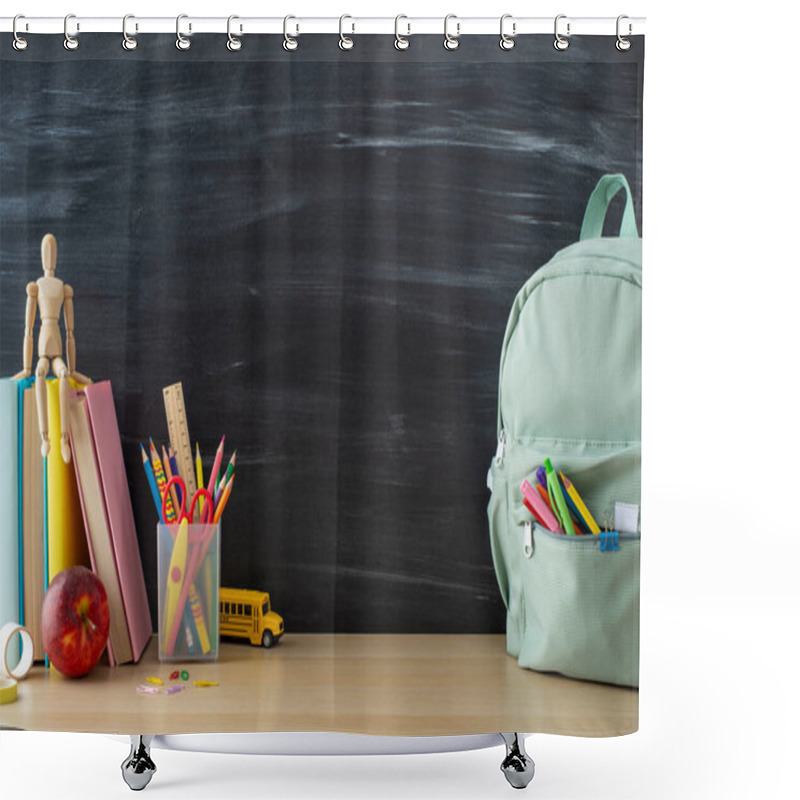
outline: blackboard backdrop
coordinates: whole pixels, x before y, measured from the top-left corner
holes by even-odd
[[[641,211],[641,118],[643,39],[628,53],[618,53],[609,37],[577,37],[566,52],[555,52],[551,37],[524,37],[510,53],[499,50],[497,37],[467,37],[457,51],[445,52],[440,37],[413,37],[409,51],[395,52],[391,37],[357,37],[353,51],[341,53],[335,36],[304,36],[296,53],[285,53],[277,36],[248,36],[240,53],[228,53],[224,36],[199,36],[187,52],[176,51],[173,36],[146,36],[134,52],[123,51],[118,34],[85,35],[77,52],[65,52],[60,36],[32,37],[28,51],[16,53],[8,35],[0,44],[0,373],[10,375],[20,369],[26,283],[40,276],[39,241],[49,231],[59,242],[58,276],[75,287],[77,369],[113,384],[151,606],[155,610],[155,512],[138,455],[140,439],[167,440],[161,388],[182,380],[191,436],[200,442],[207,473],[220,435],[237,451],[237,484],[223,524],[222,584],[269,590],[290,631],[489,632],[504,630],[504,611],[496,586],[487,537],[485,475],[495,448],[497,369],[507,314],[516,292],[533,270],[578,236],[585,202],[601,173],[625,172]]]

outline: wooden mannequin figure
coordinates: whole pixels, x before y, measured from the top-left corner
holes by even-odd
[[[33,331],[38,303],[41,320],[35,383],[42,456],[47,457],[50,451],[46,381],[52,361],[53,372],[59,380],[59,389],[61,432],[61,454],[64,462],[69,462],[71,457],[69,438],[69,377],[82,384],[89,384],[92,380],[75,371],[76,347],[74,333],[73,289],[55,277],[57,243],[53,234],[45,234],[41,244],[41,253],[44,275],[35,282],[28,283],[23,350],[23,370],[13,377],[17,380],[30,377],[33,353]],[[63,305],[67,347],[67,363],[62,358],[62,342],[59,323]]]

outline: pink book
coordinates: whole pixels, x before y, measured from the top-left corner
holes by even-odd
[[[112,543],[96,456],[94,441],[83,392],[72,390],[69,410],[70,418],[69,431],[77,485],[92,570],[98,576],[106,590],[110,625],[107,646],[110,666],[132,661],[132,654],[126,617]]]
[[[138,661],[152,634],[152,626],[127,477],[124,464],[121,442],[110,381],[102,381],[88,386],[83,390],[92,429],[98,466],[122,595],[134,662]]]

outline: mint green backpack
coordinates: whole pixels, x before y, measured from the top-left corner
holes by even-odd
[[[608,537],[594,534],[574,535],[552,533],[538,524],[524,505],[520,485],[524,478],[536,486],[536,469],[547,459],[572,482],[601,529],[612,527],[615,502],[640,504],[641,408],[641,248],[629,185],[623,175],[606,175],[600,180],[587,205],[579,241],[563,249],[529,279],[516,296],[506,328],[500,364],[498,411],[498,448],[487,479],[491,494],[488,510],[492,554],[500,590],[507,609],[507,650],[523,667],[621,685],[638,686],[639,640],[639,575],[640,533],[619,533],[617,550],[604,547]],[[601,236],[609,202],[622,189],[627,195],[619,237]]]

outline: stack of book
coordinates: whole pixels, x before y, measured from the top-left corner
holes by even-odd
[[[110,665],[138,660],[153,633],[111,386],[108,381],[81,387],[71,383],[69,416],[72,460],[66,464],[61,457],[59,444],[61,433],[58,382],[52,378],[47,381],[49,436],[52,448],[47,460],[41,457],[34,378],[17,381],[0,379],[0,458],[4,479],[0,497],[0,547],[3,591],[0,600],[0,621],[19,621],[32,633],[36,660],[45,658],[41,634],[41,605],[46,587],[59,571],[77,565],[91,566],[106,588],[111,623],[108,646]]]

